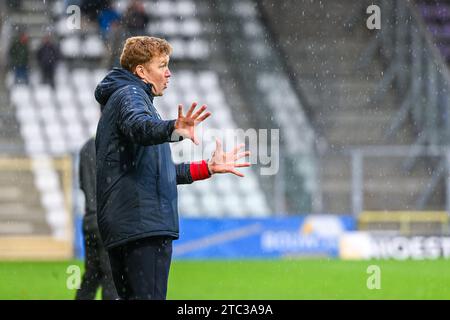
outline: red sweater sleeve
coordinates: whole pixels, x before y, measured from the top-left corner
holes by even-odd
[[[207,163],[204,159],[200,161],[190,163],[190,171],[193,181],[206,179],[210,177],[211,175],[209,172]]]

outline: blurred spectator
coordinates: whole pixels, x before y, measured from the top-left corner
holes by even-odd
[[[20,0],[8,0],[7,3],[8,8],[15,10],[17,10],[21,9],[22,3],[22,1]]]
[[[60,57],[59,50],[56,44],[55,45],[49,36],[45,36],[41,45],[38,49],[37,54],[37,60],[42,76],[42,81],[46,84],[50,84],[54,89],[55,85],[55,74],[56,68]]]
[[[98,17],[98,21],[101,34],[103,40],[107,41],[111,38],[109,36],[112,24],[118,22],[116,23],[120,23],[121,17],[119,13],[110,6],[107,7],[103,9],[102,9]]]
[[[79,6],[80,8],[82,0],[64,0],[64,10],[66,10],[69,6],[74,5]]]
[[[137,36],[144,35],[146,31],[146,26],[149,21],[149,18],[146,12],[142,1],[138,0],[133,0],[127,9],[123,20],[129,36]]]
[[[98,20],[99,13],[105,8],[109,8],[111,0],[82,0],[81,3],[81,12],[86,15],[89,21],[94,22]]]
[[[121,23],[116,21],[112,23],[110,30],[109,40],[106,44],[110,54],[108,64],[109,68],[120,67],[120,56],[122,52],[122,46],[125,41],[127,36]]]
[[[30,55],[29,42],[28,35],[22,31],[19,35],[13,38],[9,51],[9,62],[11,67],[15,74],[15,83],[22,84],[28,84],[29,53]]]

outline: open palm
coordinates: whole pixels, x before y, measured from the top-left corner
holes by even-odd
[[[175,124],[174,132],[180,136],[191,139],[197,146],[199,143],[195,133],[195,126],[196,126],[210,116],[212,114],[209,112],[203,113],[206,109],[206,105],[202,105],[194,114],[195,107],[198,105],[194,101],[185,116],[183,113],[183,108],[182,104],[178,105],[178,117]]]
[[[208,167],[211,174],[218,173],[231,173],[241,177],[245,175],[235,169],[237,168],[244,167],[248,167],[251,165],[249,162],[237,163],[237,161],[242,158],[250,155],[250,151],[238,152],[246,145],[241,144],[236,147],[231,151],[227,152],[224,152],[221,141],[218,139],[216,139],[216,148],[213,153],[212,157],[208,162]]]

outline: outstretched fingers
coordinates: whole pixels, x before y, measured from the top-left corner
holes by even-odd
[[[243,143],[242,143],[238,145],[234,148],[233,147],[232,153],[235,154],[246,145]]]
[[[245,175],[240,172],[234,169],[232,169],[231,168],[230,173],[232,173],[240,177],[245,177],[243,176]]]
[[[251,165],[251,163],[249,162],[246,162],[242,163],[236,163],[235,162],[234,167],[238,168],[243,167],[250,167]]]
[[[200,117],[194,120],[197,122],[198,122],[198,123],[203,121],[211,115],[211,112],[207,112]]]
[[[250,151],[246,151],[244,152],[238,153],[238,154],[234,156],[234,160],[238,160],[244,157],[250,156],[251,154],[251,152]]]
[[[222,143],[220,139],[218,138],[216,138],[216,150],[218,150],[222,151]]]
[[[196,112],[192,114],[192,118],[195,119],[196,119],[202,114],[205,109],[206,111],[207,106],[206,105],[202,105]]]
[[[192,114],[196,106],[197,106],[197,102],[193,102],[186,115],[186,117],[191,117]]]
[[[178,107],[178,118],[182,118],[183,116],[183,105],[179,104]]]

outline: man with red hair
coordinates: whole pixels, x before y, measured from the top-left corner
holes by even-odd
[[[237,163],[239,159],[249,155],[249,152],[239,152],[243,145],[236,147],[232,152],[224,152],[218,140],[216,144],[216,149],[209,161],[173,164],[169,143],[189,139],[198,144],[194,128],[211,115],[204,105],[196,109],[197,104],[193,103],[185,115],[182,105],[178,105],[178,118],[174,120],[162,120],[153,103],[154,97],[161,96],[168,86],[171,75],[168,65],[172,48],[167,41],[152,37],[140,36],[127,39],[120,58],[121,68],[114,68],[98,85],[95,92],[96,99],[102,106],[102,113],[98,126],[96,139],[97,171],[97,202],[98,224],[102,239],[108,251],[114,282],[119,296],[123,299],[165,299],[172,252],[172,240],[179,238],[177,199],[177,184],[188,184],[194,181],[205,179],[216,173],[232,173],[243,177],[235,168],[251,166],[249,162]]]

